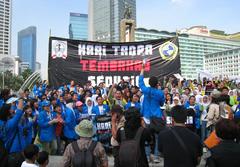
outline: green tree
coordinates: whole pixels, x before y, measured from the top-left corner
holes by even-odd
[[[23,83],[24,81],[23,77],[21,76],[12,74],[12,72],[10,71],[5,71],[4,74],[4,88],[8,88],[13,90],[15,91],[19,90],[19,89]],[[0,77],[1,81],[0,83],[0,87],[3,88],[3,73],[0,73]]]
[[[33,72],[32,73],[31,69],[27,68],[29,69],[24,70],[21,75],[22,75],[23,79],[26,80]]]

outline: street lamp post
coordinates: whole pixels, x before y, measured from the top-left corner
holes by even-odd
[[[2,78],[3,82],[2,80],[3,84],[3,90],[5,87],[5,79],[4,81],[5,77],[4,79],[5,75],[3,70],[3,80]]]
[[[5,74],[4,76],[5,68],[5,64],[2,62],[0,62],[3,66],[2,78],[2,82],[3,90],[5,87]]]

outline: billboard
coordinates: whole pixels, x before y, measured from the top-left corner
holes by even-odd
[[[131,79],[132,83],[134,84],[138,83],[138,77],[141,69],[142,61],[146,61],[145,77],[154,76],[161,78],[173,74],[180,73],[180,60],[178,42],[178,38],[169,38],[138,42],[116,43],[109,43],[75,40],[53,37],[49,37],[49,50],[48,73],[50,85],[57,87],[65,83],[69,83],[72,80],[80,84],[84,84],[90,80],[94,86],[102,82],[105,82],[107,86],[112,85],[112,83],[117,83],[122,79],[127,80]]]

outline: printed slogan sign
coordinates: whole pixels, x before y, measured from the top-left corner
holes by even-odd
[[[65,83],[68,83],[72,80],[79,84],[84,84],[88,81],[91,81],[93,85],[97,85],[103,82],[108,86],[114,83],[119,83],[122,79],[127,80],[131,80],[132,84],[137,84],[140,71],[141,70],[142,62],[145,62],[145,77],[156,76],[160,78],[173,74],[180,73],[180,58],[177,38],[160,39],[148,41],[123,43],[109,43],[95,42],[76,40],[65,39],[56,37],[50,37],[49,42],[49,55],[48,70],[49,82],[51,86],[59,86]]]

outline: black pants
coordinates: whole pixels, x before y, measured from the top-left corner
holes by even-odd
[[[120,167],[119,156],[119,148],[121,147],[117,146],[114,146],[112,150],[113,155],[114,159],[114,167]]]
[[[23,163],[25,159],[22,153],[20,152],[18,153],[12,153],[8,155],[8,167],[20,167],[22,163],[22,161]]]
[[[166,128],[166,124],[164,120],[161,118],[154,117],[150,119],[150,123],[147,127],[151,133],[152,139],[152,143],[153,141],[152,145],[151,143],[149,143],[150,145],[151,153],[154,154],[156,145],[156,141],[157,143],[158,141],[157,142],[156,139],[155,135],[157,135],[163,130]]]
[[[0,139],[0,167],[6,167],[7,165],[8,157],[8,153],[4,146],[4,144]]]

